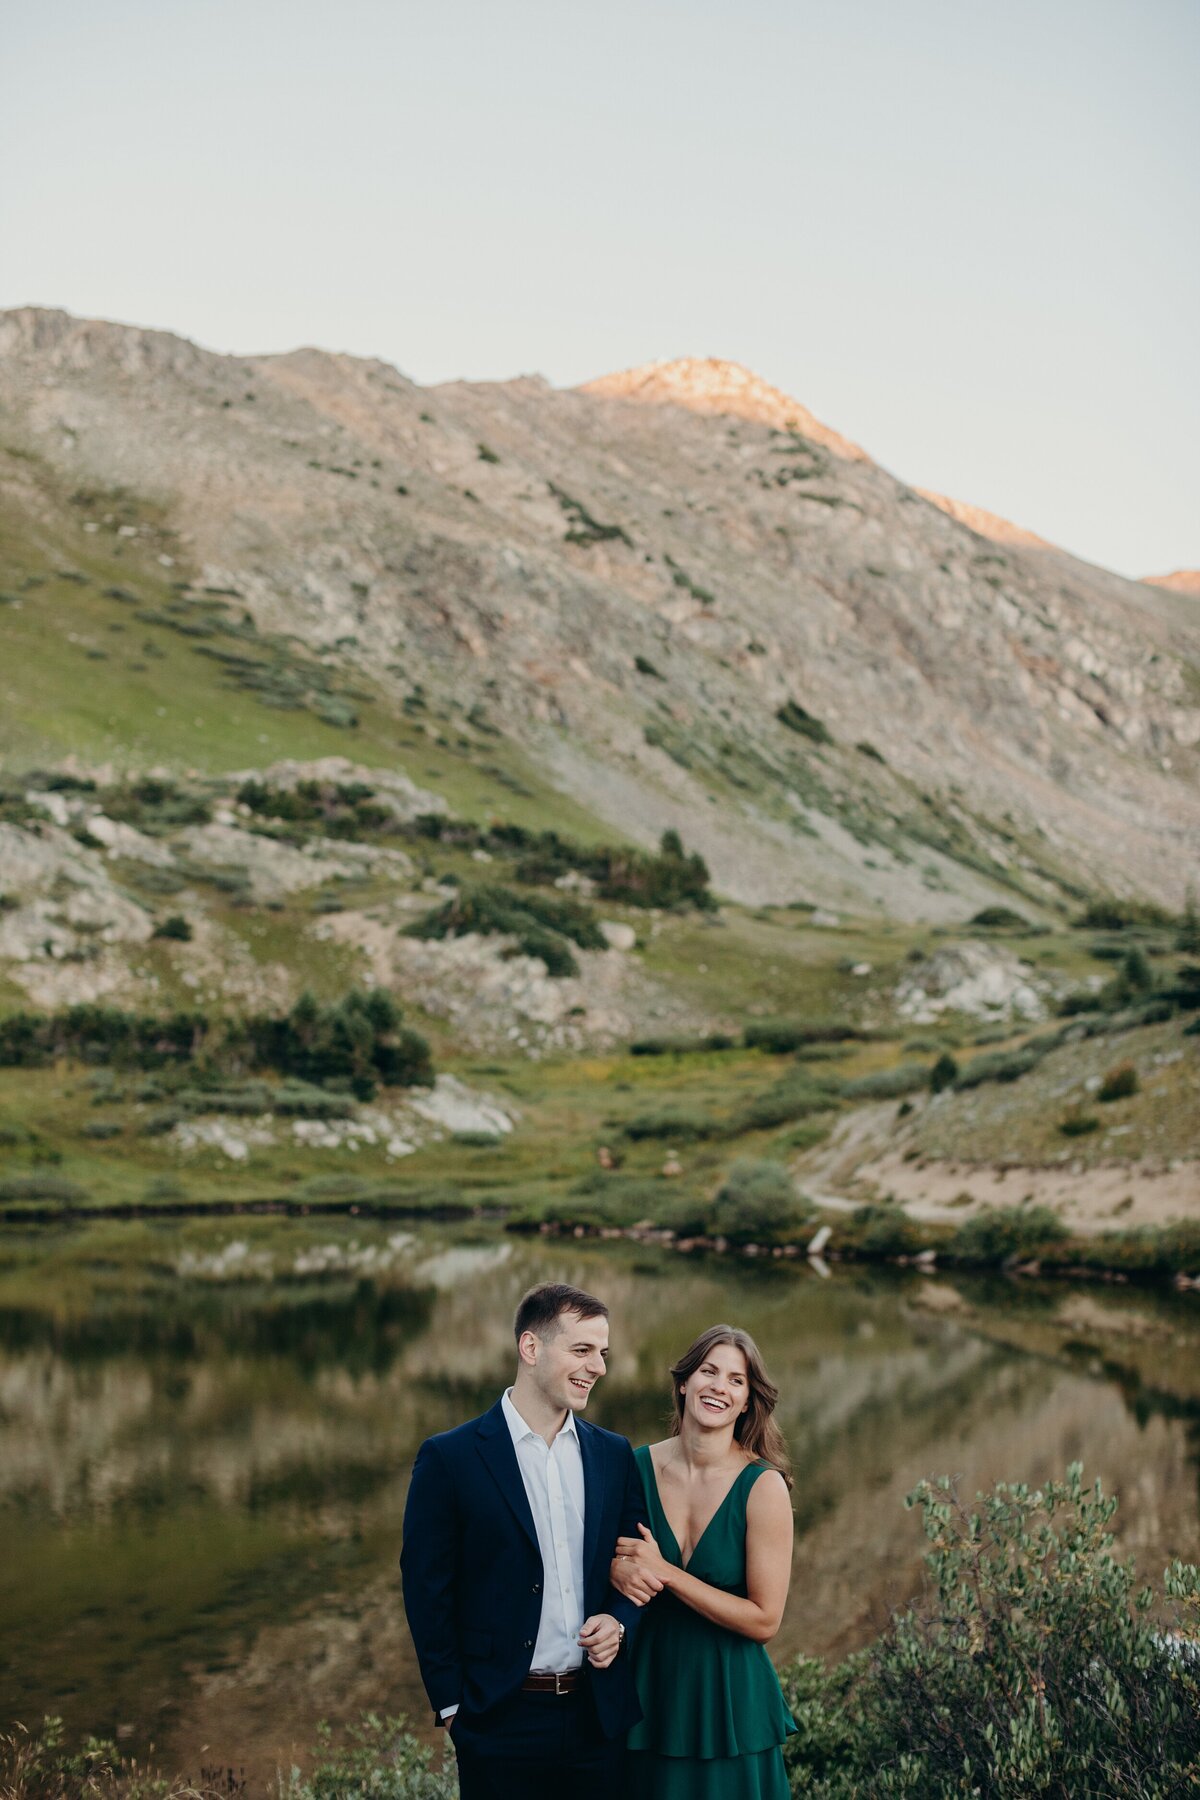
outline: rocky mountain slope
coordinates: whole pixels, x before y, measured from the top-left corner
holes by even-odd
[[[139,761],[228,768],[229,703],[216,687],[191,739],[170,735],[173,708],[150,704],[153,673],[74,622],[71,580],[118,561],[168,591],[178,631],[211,632],[215,608],[289,659],[290,700],[241,668],[227,636],[206,645],[228,659],[206,673],[259,682],[258,703],[308,707],[321,744],[374,766],[409,767],[391,722],[427,715],[426,737],[474,765],[501,768],[508,788],[564,796],[597,833],[649,844],[671,826],[708,859],[718,892],[749,903],[802,901],[913,921],[954,921],[999,898],[1052,915],[1094,889],[1143,894],[1177,906],[1195,869],[1200,831],[1200,621],[1188,596],[1115,577],[1017,532],[1000,542],[967,510],[923,497],[747,371],[708,361],[661,365],[562,392],[537,378],[421,389],[386,364],[308,349],[273,357],[220,357],[166,334],[27,309],[0,316],[0,464],[9,598],[64,645],[60,676],[9,668],[3,678],[7,766],[76,750],[82,675],[96,700],[85,746],[130,763],[124,707],[139,709]]]

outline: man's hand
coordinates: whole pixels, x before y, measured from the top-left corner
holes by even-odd
[[[585,1620],[578,1639],[592,1667],[599,1669],[606,1668],[615,1658],[620,1647],[622,1635],[618,1621],[610,1614],[597,1614]]]

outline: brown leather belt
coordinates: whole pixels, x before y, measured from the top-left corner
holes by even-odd
[[[561,1696],[571,1694],[577,1690],[581,1681],[581,1669],[574,1669],[569,1671],[558,1673],[540,1673],[528,1675],[522,1683],[522,1691],[537,1693],[549,1693]]]

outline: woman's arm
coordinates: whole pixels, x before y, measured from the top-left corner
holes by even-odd
[[[684,1604],[713,1623],[766,1645],[779,1629],[790,1580],[793,1531],[793,1517],[786,1484],[777,1471],[769,1471],[756,1480],[747,1505],[746,1559],[747,1597],[736,1596],[704,1582],[663,1559],[655,1540],[644,1526],[641,1538],[621,1538],[617,1545],[617,1559],[628,1558],[634,1574],[655,1577]]]

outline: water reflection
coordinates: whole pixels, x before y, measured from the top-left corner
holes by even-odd
[[[754,1331],[782,1388],[781,1419],[796,1461],[797,1542],[792,1597],[777,1650],[839,1654],[868,1638],[917,1581],[921,1542],[901,1497],[923,1473],[959,1472],[970,1489],[1001,1477],[1038,1481],[1077,1457],[1123,1494],[1123,1539],[1148,1569],[1200,1551],[1196,1307],[1154,1296],[943,1283],[841,1270],[825,1283],[796,1267],[695,1260],[621,1245],[549,1245],[444,1231],[402,1237],[366,1226],[256,1221],[252,1240],[235,1241],[227,1223],[105,1227],[0,1237],[0,1530],[8,1553],[0,1568],[0,1717],[62,1711],[72,1723],[154,1741],[182,1766],[227,1759],[263,1772],[310,1740],[315,1717],[347,1717],[366,1705],[423,1711],[401,1613],[395,1562],[407,1474],[420,1438],[486,1407],[510,1375],[512,1308],[532,1280],[563,1279],[601,1291],[613,1310],[612,1372],[591,1403],[594,1417],[640,1442],[660,1434],[667,1406],[664,1369],[699,1327],[725,1317]]]

